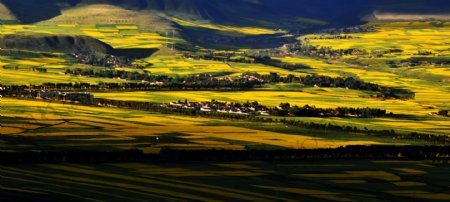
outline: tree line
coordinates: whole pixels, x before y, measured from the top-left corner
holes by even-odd
[[[387,116],[386,111],[381,109],[375,108],[368,108],[370,107],[362,108],[345,107],[329,108],[318,108],[314,106],[306,105],[301,107],[297,106],[291,106],[290,103],[280,103],[279,107],[273,108],[269,108],[270,114],[276,116],[282,116],[305,117],[355,117],[364,118],[379,117],[383,117]],[[391,112],[389,115],[393,115]]]
[[[210,75],[195,75],[183,77],[156,76],[152,75],[148,77],[150,81],[142,82],[123,82],[119,83],[101,82],[94,84],[82,82],[68,83],[45,83],[37,85],[32,84],[28,85],[9,85],[3,87],[10,93],[17,92],[14,94],[20,94],[19,92],[36,89],[76,91],[93,91],[114,90],[118,91],[125,90],[150,91],[155,90],[246,90],[263,87],[261,86],[265,83],[259,80],[254,80],[246,78],[226,79],[215,78]]]
[[[371,145],[369,146],[349,146],[336,148],[314,149],[295,149],[273,150],[218,150],[214,149],[208,150],[180,150],[163,147],[159,154],[146,154],[142,150],[136,149],[112,151],[56,151],[26,152],[0,152],[0,164],[6,165],[10,164],[41,163],[103,163],[126,162],[171,162],[194,161],[225,161],[268,160],[314,160],[337,159],[385,159],[408,160],[429,160],[436,162],[447,164],[450,158],[450,146],[402,146],[380,145]]]
[[[391,98],[412,99],[415,97],[415,93],[410,90],[406,89],[391,87],[383,86],[376,84],[367,82],[351,77],[333,77],[318,75],[296,76],[291,74],[286,76],[281,76],[276,73],[272,73],[264,75],[261,75],[255,72],[250,72],[242,74],[247,77],[251,76],[263,80],[268,83],[280,83],[278,82],[287,83],[299,83],[307,86],[328,87],[336,87],[352,89],[357,90],[362,90],[375,92],[379,92],[384,97]]]
[[[334,109],[332,108],[318,108],[314,106],[307,105],[300,107],[296,105],[292,106],[288,103],[282,103],[276,107],[270,107],[260,104],[256,101],[251,102],[249,101],[243,103],[235,102],[227,103],[229,102],[220,102],[213,99],[211,102],[190,102],[186,99],[183,103],[179,100],[178,102],[171,102],[170,105],[164,106],[166,107],[188,109],[194,109],[198,111],[216,112],[225,113],[235,113],[249,115],[268,115],[275,116],[308,117],[356,117],[360,118],[381,117],[387,117],[386,110],[371,108],[368,107],[364,108],[340,107]],[[389,115],[393,115],[391,112]]]
[[[178,76],[172,77],[165,75],[155,75],[146,71],[142,72],[99,68],[69,68],[64,72],[67,74],[81,76],[85,76],[107,78],[117,78],[135,81],[141,81],[141,83],[127,84],[120,84],[120,85],[138,89],[142,88],[147,89],[148,86],[170,89],[244,89],[248,89],[260,87],[264,83],[260,81],[247,78],[217,78],[210,74],[201,74],[184,76],[182,77]],[[112,84],[103,83],[103,86],[107,85],[113,87],[115,86]]]

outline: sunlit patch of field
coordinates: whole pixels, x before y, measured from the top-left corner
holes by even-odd
[[[448,67],[431,68],[427,68],[426,71],[428,71],[430,73],[438,75],[445,76],[449,78],[450,78],[450,67],[446,66]]]
[[[17,124],[17,128],[7,128],[8,133],[13,133],[18,136],[30,138],[33,143],[24,143],[23,147],[28,148],[51,146],[57,148],[66,148],[121,149],[140,148],[144,149],[164,147],[190,149],[209,149],[214,148],[227,149],[262,148],[331,148],[349,145],[364,145],[379,144],[379,142],[366,140],[366,138],[348,140],[337,140],[306,136],[309,134],[286,134],[236,126],[212,126],[213,123],[226,123],[226,121],[202,118],[175,116],[120,109],[80,106],[74,105],[10,99],[2,99],[2,118],[7,123]],[[25,127],[20,127],[21,124],[39,125],[39,127],[29,129],[22,133]],[[16,146],[12,142],[4,147],[12,149]]]
[[[412,90],[416,94],[415,99],[406,101],[386,101],[400,103],[404,106],[393,109],[396,104],[387,104],[385,108],[393,110],[394,113],[424,115],[435,112],[439,109],[445,109],[450,107],[450,105],[447,100],[450,100],[450,85],[444,82],[446,73],[446,67],[421,67],[412,69],[402,68],[388,68],[375,66],[365,67],[347,64],[344,62],[338,62],[328,63],[319,59],[303,57],[295,58],[287,57],[280,59],[290,63],[300,63],[313,67],[312,73],[316,73],[322,75],[321,71],[333,72],[341,76],[358,78],[364,81],[374,83],[379,85],[404,88]],[[372,101],[366,100],[368,106],[379,106]],[[344,102],[351,102],[351,100],[347,100]]]
[[[386,193],[394,195],[412,198],[416,199],[427,200],[450,200],[450,194],[440,193],[433,193],[428,191],[414,190],[395,190],[393,191],[386,191]]]
[[[417,175],[422,175],[426,174],[426,172],[422,170],[415,169],[409,168],[392,168],[395,170],[402,172],[402,174]]]
[[[414,56],[419,57],[418,52],[424,50],[434,52],[430,57],[450,55],[447,35],[450,31],[448,26],[437,27],[427,22],[393,22],[387,23],[374,24],[377,29],[376,32],[349,34],[354,37],[350,39],[321,39],[314,36],[306,36],[306,38],[311,38],[311,44],[317,46],[330,47],[333,49],[346,49],[355,48],[369,51],[377,50],[400,49],[405,52],[385,55],[381,58],[364,58],[367,56],[352,56],[365,65],[349,65],[341,70],[341,75],[345,72],[350,76],[354,76],[362,80],[382,85],[406,88],[411,90],[416,93],[416,98],[411,101],[416,103],[424,108],[428,108],[434,110],[450,108],[448,102],[450,94],[448,81],[449,75],[445,66],[434,65],[415,67],[388,68],[385,62],[387,60],[394,60],[407,59]],[[338,67],[347,63],[339,61],[334,69],[332,65],[328,69],[334,70]],[[303,62],[298,59],[290,59],[294,61]]]
[[[155,32],[142,31],[137,29],[136,25],[83,25],[73,24],[69,26],[53,24],[39,24],[37,25],[0,25],[0,35],[10,34],[29,33],[63,34],[66,35],[86,35],[100,40],[110,45],[115,48],[121,49],[128,48],[159,48],[166,44],[172,44],[176,42],[181,42],[180,39],[171,38],[167,38]]]
[[[416,87],[410,84],[418,81],[414,79],[402,77],[395,73],[373,69],[369,69],[366,67],[360,67],[342,62],[330,62],[323,60],[314,58],[306,57],[284,57],[278,59],[284,62],[294,64],[303,64],[311,67],[313,70],[301,70],[302,72],[313,73],[321,75],[329,76],[334,77],[352,77],[360,79],[365,81],[387,86]]]
[[[0,186],[0,193],[5,192],[20,199],[21,195],[26,194],[31,197],[40,198],[44,197],[49,198],[56,197],[61,200],[109,200],[113,199],[130,201],[153,200],[164,200],[239,201],[308,201],[323,200],[346,201],[369,201],[380,200],[380,195],[375,193],[383,193],[382,199],[392,201],[415,200],[448,200],[450,192],[442,187],[448,187],[448,166],[433,166],[427,162],[410,162],[406,161],[375,163],[367,160],[326,160],[328,161],[298,162],[268,162],[250,161],[219,163],[214,162],[180,163],[117,163],[88,165],[70,164],[53,164],[0,166],[2,173],[2,186]],[[426,173],[411,181],[411,176],[403,176],[392,169],[398,166],[405,168],[418,169],[416,163],[426,164],[432,166],[420,168]],[[341,167],[342,163],[352,165],[351,167]]]
[[[0,67],[7,65],[8,63],[1,61],[0,62]],[[0,57],[1,60],[3,58],[1,57]]]
[[[395,186],[406,187],[413,187],[424,186],[428,186],[424,183],[418,182],[409,181],[406,181],[402,182],[393,182],[393,184],[397,185]]]
[[[19,85],[26,84],[24,85],[32,84],[55,83],[74,83],[79,82],[77,83],[84,82],[89,83],[96,84],[100,82],[118,83],[119,81],[114,79],[104,78],[98,78],[77,76],[65,75],[61,73],[63,70],[57,66],[57,68],[48,69],[48,72],[44,73],[28,70],[30,69],[22,69],[16,70],[6,69],[0,68],[0,73],[2,76],[1,80],[2,84],[9,85]]]
[[[76,83],[85,82],[93,84],[101,82],[106,82],[115,83],[119,82],[118,80],[106,78],[98,78],[78,76],[66,75],[64,74],[65,68],[71,66],[70,62],[55,53],[51,55],[55,57],[32,58],[16,57],[9,57],[5,56],[0,58],[2,61],[0,65],[0,72],[2,76],[1,84],[8,85],[21,85],[51,83]],[[39,72],[38,68],[45,68],[47,72]]]
[[[11,66],[16,66],[20,69],[29,69],[32,67],[39,67],[44,65],[46,66],[57,65],[61,66],[68,63],[65,59],[55,57],[51,58],[50,57],[44,58],[34,58],[8,57],[2,57],[0,58],[3,62],[0,65],[0,66],[4,66],[8,64],[13,65]]]
[[[447,101],[450,100],[450,93],[449,91],[445,91],[441,89],[437,88],[426,88],[422,90],[416,90],[416,95],[415,102],[419,103],[423,105],[433,105],[440,109],[449,109],[450,107],[450,103]],[[447,85],[443,86],[444,87]]]
[[[432,22],[390,22],[386,23],[372,23],[376,28],[375,32],[349,34],[347,35],[354,37],[349,39],[322,39],[316,35],[308,35],[303,38],[308,38],[311,45],[322,47],[330,47],[333,49],[351,49],[370,50],[368,51],[377,50],[400,49],[404,52],[391,54],[388,56],[406,58],[404,57],[418,56],[418,51],[431,51],[437,55],[449,55],[449,41],[450,27],[446,25],[440,26],[431,25]]]
[[[283,31],[278,31],[264,28],[252,27],[238,27],[222,25],[218,25],[207,23],[189,21],[177,18],[171,18],[172,21],[182,26],[187,27],[192,27],[209,29],[214,30],[227,32],[231,32],[248,35],[276,34],[281,33],[286,33]]]
[[[153,64],[152,66],[144,69],[154,74],[177,75],[209,74],[218,75],[222,75],[239,76],[243,73],[248,72],[257,72],[261,74],[268,74],[272,72],[275,72],[281,75],[295,74],[296,75],[305,75],[298,72],[294,72],[286,70],[279,68],[258,64],[229,63],[217,61],[203,60],[199,60],[183,58],[176,56],[155,56],[147,59],[146,62]]]
[[[294,64],[301,64],[306,65],[312,68],[311,70],[299,70],[299,71],[307,73],[316,73],[316,74],[328,76],[333,77],[337,77],[341,76],[340,72],[343,71],[347,70],[345,66],[339,66],[334,64],[330,64],[318,59],[311,58],[305,57],[282,57],[280,58],[273,58],[276,59],[281,60],[282,62]]]
[[[261,188],[275,190],[283,192],[291,193],[299,195],[304,195],[316,198],[318,198],[336,201],[353,201],[349,199],[342,197],[343,194],[332,192],[319,190],[303,188],[280,187],[262,186],[256,185],[258,186],[255,187]]]
[[[17,134],[23,132],[24,132],[24,130],[20,128],[11,127],[1,126],[0,129],[1,130],[0,134],[4,135],[13,134]]]
[[[197,60],[189,59],[177,58],[166,56],[161,56],[157,57],[152,57],[146,61],[150,63],[154,65],[153,66],[145,69],[155,74],[178,75],[186,75],[208,73],[215,73],[234,72],[233,68],[226,64],[227,63],[213,61],[203,60]]]

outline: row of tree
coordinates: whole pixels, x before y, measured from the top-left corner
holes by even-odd
[[[318,108],[314,106],[306,105],[301,107],[297,106],[292,106],[288,103],[282,103],[276,107],[270,107],[260,104],[256,101],[251,102],[249,101],[243,103],[233,102],[230,103],[213,100],[210,102],[188,102],[187,99],[183,102],[179,101],[177,102],[173,102],[166,107],[181,108],[188,108],[203,111],[228,113],[235,112],[248,115],[264,115],[281,116],[304,117],[358,117],[362,118],[377,117],[386,117],[386,110],[371,108],[355,108],[349,107],[327,108]],[[391,112],[390,115],[394,115]]]
[[[439,110],[438,113],[438,115],[442,116],[446,116],[446,117],[450,116],[450,112],[449,114],[450,110]]]
[[[304,85],[310,86],[327,87],[336,87],[352,89],[357,90],[361,90],[377,92],[381,93],[385,97],[397,98],[406,99],[412,99],[415,97],[415,93],[410,90],[406,89],[391,87],[383,86],[376,84],[367,82],[351,77],[344,78],[342,77],[333,77],[317,75],[298,76],[292,75],[293,74],[284,77],[279,75],[276,73],[272,73],[264,75],[261,75],[255,72],[249,72],[244,74],[244,78],[245,77],[251,76],[265,81],[269,83],[281,82],[286,83],[300,83]]]
[[[387,115],[385,110],[380,109],[376,108],[368,108],[370,107],[362,108],[343,107],[333,108],[318,108],[314,106],[306,105],[302,107],[296,106],[292,106],[288,103],[281,103],[279,107],[274,108],[270,109],[270,114],[276,116],[283,116],[306,117],[359,117],[363,118],[376,117],[383,117]],[[390,115],[394,115],[391,112]]]
[[[42,152],[0,152],[0,164],[48,163],[102,163],[125,162],[169,162],[192,161],[234,161],[257,160],[302,160],[341,159],[382,159],[415,160],[430,160],[441,163],[447,164],[450,157],[450,147],[432,146],[399,146],[377,145],[369,146],[349,146],[336,148],[316,149],[295,149],[273,150],[191,150],[179,150],[167,148],[162,148],[159,154],[146,154],[141,150],[136,149],[117,151],[64,151]]]
[[[150,81],[140,82],[125,82],[117,83],[99,82],[98,84],[82,83],[77,82],[73,83],[45,83],[38,85],[18,85],[4,86],[11,94],[15,91],[20,91],[13,94],[21,94],[18,92],[25,90],[39,89],[44,90],[56,90],[87,91],[91,91],[114,90],[118,91],[123,90],[136,90],[140,91],[161,90],[247,90],[261,87],[265,83],[258,80],[254,80],[245,78],[225,79],[215,78],[209,75],[195,75],[183,77],[178,77],[156,76],[152,75],[148,77]]]

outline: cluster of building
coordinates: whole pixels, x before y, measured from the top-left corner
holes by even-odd
[[[244,74],[238,77],[240,77],[240,78],[250,81],[256,81],[262,83],[266,82],[265,80],[254,75],[248,74]]]
[[[132,66],[129,60],[112,55],[105,55],[104,57],[100,58],[90,55],[78,53],[73,53],[72,56],[76,59],[78,63],[84,64],[88,64],[93,66],[114,67],[128,67]]]
[[[267,107],[252,103],[245,104],[220,102],[214,101],[208,102],[190,102],[186,101],[182,102],[183,101],[171,102],[169,103],[168,107],[179,108],[189,109],[193,109],[206,112],[214,112],[234,114],[251,115],[261,115],[266,116],[270,115]],[[166,106],[168,105],[163,105]]]

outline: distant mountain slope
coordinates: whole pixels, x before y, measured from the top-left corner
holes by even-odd
[[[177,30],[187,41],[206,46],[217,45],[221,47],[226,47],[238,45],[245,47],[257,45],[264,47],[276,46],[292,39],[281,36],[271,36],[275,41],[261,42],[268,36],[249,36],[241,33],[237,35],[235,30],[245,27],[267,28],[271,30],[286,30],[292,33],[305,33],[327,28],[352,26],[362,24],[370,20],[420,20],[436,18],[445,21],[450,14],[450,0],[307,0],[0,0],[4,7],[0,7],[0,16],[14,17],[25,23],[72,24],[136,24],[142,29],[153,31],[164,32],[170,30]],[[187,26],[173,20],[174,18],[181,19],[196,26]],[[219,29],[210,29],[214,27]]]
[[[10,8],[7,8],[4,4],[0,3],[0,20],[16,20],[16,18],[9,9]]]
[[[74,5],[75,2],[71,2],[74,4],[69,4],[69,0],[60,0],[62,1],[54,0],[0,0],[0,3],[3,3],[12,13],[19,20],[26,23],[37,22],[48,19],[60,14],[60,11],[62,7]]]
[[[358,23],[362,17],[375,11],[394,13],[408,13],[421,14],[450,13],[450,1],[446,0],[410,0],[406,1],[394,0],[320,0],[316,1],[308,0],[0,0],[18,19],[24,22],[36,22],[50,19],[61,14],[61,10],[78,5],[105,4],[116,6],[137,11],[146,10],[156,10],[168,15],[172,15],[183,18],[200,19],[208,20],[219,23],[233,23],[235,24],[253,22],[260,20],[268,20],[272,19],[304,17],[328,21],[332,24],[341,25]]]
[[[379,12],[375,11],[371,17],[372,17],[372,21],[418,21],[435,20],[450,21],[450,14],[418,14],[410,13],[412,14],[404,13],[399,13]]]
[[[65,9],[61,11],[63,13],[53,18],[40,22],[42,24],[134,24],[143,29],[155,31],[164,31],[172,29],[171,22],[160,16],[158,12],[154,11],[140,10],[132,10],[121,7],[108,4],[93,4],[91,5],[81,5]]]

